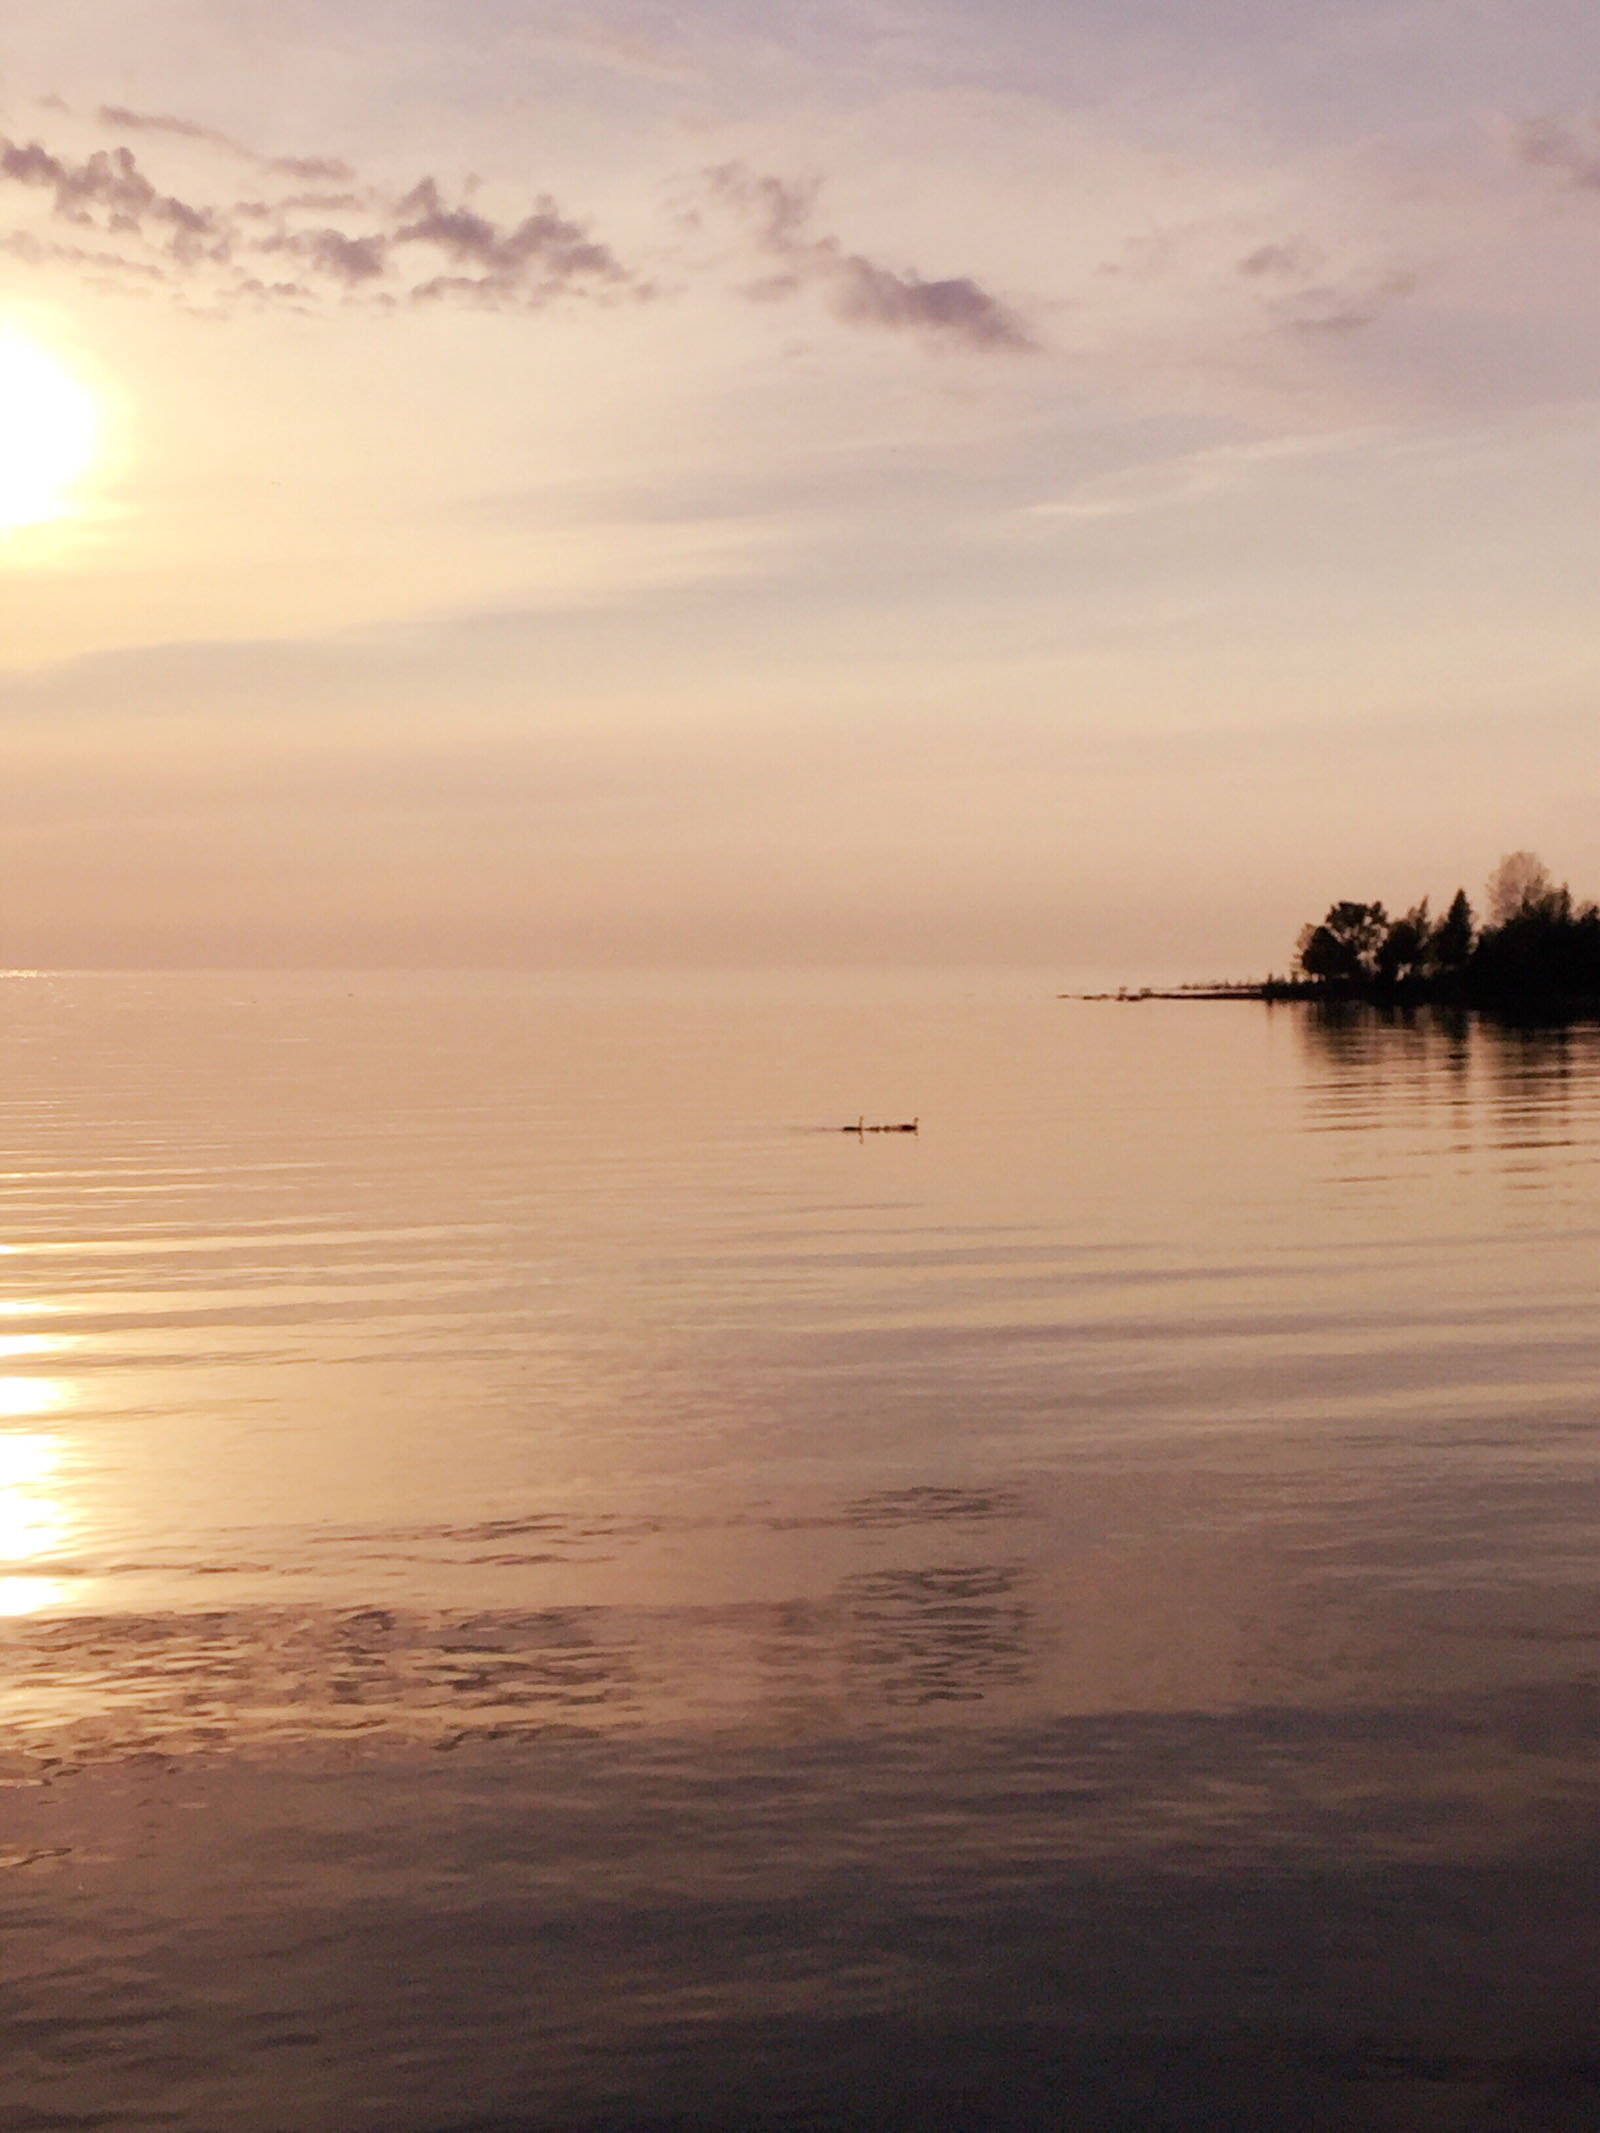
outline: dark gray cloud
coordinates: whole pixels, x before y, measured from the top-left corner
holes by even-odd
[[[262,156],[214,128],[178,116],[102,105],[98,122],[153,142],[182,143],[191,152],[183,168],[203,174],[182,193],[158,186],[127,142],[74,157],[37,141],[0,140],[0,196],[30,192],[47,211],[44,223],[0,224],[0,248],[18,260],[93,265],[103,274],[144,282],[163,277],[183,300],[207,306],[289,304],[301,309],[326,300],[381,303],[459,301],[513,308],[538,308],[570,293],[650,293],[608,248],[546,195],[504,224],[445,193],[431,175],[399,194],[363,184],[341,158]],[[247,161],[259,173],[256,198],[230,198],[231,187],[204,184],[205,158]],[[49,224],[69,224],[98,244],[66,244],[52,234]]]
[[[836,316],[853,325],[917,333],[938,342],[980,352],[1029,352],[1038,345],[1017,313],[976,281],[966,276],[927,280],[913,270],[900,271],[846,249],[837,237],[811,234],[811,219],[819,187],[814,183],[793,183],[734,163],[716,167],[705,174],[713,198],[741,215],[752,227],[758,246],[780,269],[748,286],[745,293],[753,300],[777,301],[816,286]]]
[[[1600,118],[1577,124],[1549,116],[1521,120],[1511,127],[1512,152],[1527,165],[1553,171],[1581,190],[1600,191]]]

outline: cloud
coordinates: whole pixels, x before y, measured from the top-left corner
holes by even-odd
[[[155,261],[131,262],[118,252],[47,240],[28,230],[0,231],[0,252],[31,268],[59,264],[81,269],[96,276],[157,282],[165,278],[165,269]]]
[[[1409,269],[1395,269],[1374,274],[1352,275],[1342,280],[1312,280],[1297,288],[1278,312],[1278,323],[1300,334],[1344,334],[1358,332],[1374,324],[1390,306],[1410,296],[1418,286],[1419,276]]]
[[[539,29],[527,31],[523,40],[529,48],[643,80],[680,84],[698,80],[702,72],[688,57],[655,40],[574,16],[554,18]]]
[[[271,157],[253,157],[264,169],[308,183],[339,183],[353,179],[356,174],[351,166],[341,159],[329,157],[307,157],[275,156]]]
[[[297,233],[277,241],[284,248],[295,252],[309,263],[314,270],[342,282],[348,287],[381,278],[387,269],[387,245],[385,239],[376,235],[350,237],[331,227]]]
[[[212,126],[169,112],[146,112],[111,104],[99,106],[96,122],[137,140],[76,155],[40,140],[0,139],[0,197],[30,194],[47,212],[0,225],[0,251],[26,264],[75,267],[144,287],[164,282],[178,300],[207,309],[417,304],[536,309],[570,296],[649,298],[657,291],[583,222],[542,193],[523,212],[498,217],[486,210],[472,183],[463,198],[426,174],[401,191],[368,184],[342,157],[263,155]],[[732,163],[708,174],[712,197],[744,220],[772,272],[743,294],[778,301],[814,288],[841,322],[980,353],[1031,351],[1038,345],[1017,313],[970,275],[932,279],[887,265],[811,228],[817,186],[797,185]],[[163,188],[145,165],[164,154],[181,157],[182,190]],[[222,165],[244,163],[256,174],[246,198],[222,174]],[[51,223],[73,225],[74,239],[66,242]]]
[[[99,122],[162,143],[179,143],[205,157],[248,161],[266,181],[251,199],[229,198],[232,188],[212,181],[198,198],[160,188],[127,143],[73,157],[36,140],[21,142],[0,136],[0,191],[28,193],[49,204],[49,219],[95,235],[97,245],[64,244],[45,226],[0,227],[0,245],[10,256],[35,264],[90,264],[100,272],[148,281],[154,272],[179,294],[213,307],[235,302],[305,306],[328,300],[380,303],[455,301],[536,309],[567,293],[651,293],[606,246],[546,195],[506,223],[445,195],[435,177],[425,176],[400,194],[364,184],[341,157],[262,156],[215,129],[178,116],[101,106]],[[293,263],[288,277],[275,270],[282,260]]]
[[[848,324],[922,334],[935,342],[981,352],[1032,352],[1038,345],[1017,313],[976,281],[966,276],[928,280],[913,271],[898,271],[844,247],[837,237],[811,235],[810,220],[819,188],[815,183],[797,184],[729,162],[705,173],[713,198],[741,215],[752,226],[758,247],[781,270],[749,286],[745,293],[756,301],[780,300],[810,286],[818,288],[835,316]]]
[[[120,132],[158,132],[220,146],[234,153],[247,153],[226,135],[210,127],[172,115],[138,113],[124,106],[101,105],[96,116],[102,125]]]
[[[119,105],[100,105],[97,115],[100,124],[115,131],[159,133],[213,146],[274,173],[292,177],[306,183],[338,183],[352,179],[355,173],[343,159],[325,157],[264,156],[215,128],[174,115],[141,113]]]
[[[1600,191],[1600,118],[1577,124],[1546,115],[1512,123],[1510,130],[1511,151],[1526,165],[1552,171],[1580,190]]]
[[[96,151],[77,164],[58,158],[36,141],[20,145],[0,136],[0,179],[51,192],[56,213],[68,221],[86,224],[97,220],[110,232],[141,232],[147,224],[164,225],[173,232],[173,244],[216,234],[218,223],[215,211],[160,192],[140,170],[131,150]]]
[[[974,281],[966,277],[925,281],[914,275],[901,275],[853,254],[842,261],[832,289],[832,302],[839,316],[845,320],[895,328],[908,327],[958,339],[975,348],[1030,348],[1033,344],[1012,313]]]
[[[610,250],[590,238],[582,226],[562,216],[548,195],[538,200],[534,212],[504,231],[474,209],[447,206],[432,178],[422,180],[399,203],[400,224],[391,238],[394,245],[427,244],[438,247],[453,264],[478,269],[483,291],[537,281],[550,289],[585,277],[616,284],[628,278]]]
[[[1027,517],[1038,520],[1094,520],[1129,517],[1196,504],[1263,478],[1280,466],[1319,461],[1330,464],[1355,451],[1376,453],[1389,447],[1390,435],[1382,429],[1370,428],[1356,431],[1295,434],[1247,443],[1210,447],[1157,462],[1129,466],[1079,482],[1064,498],[1028,506]]]
[[[1297,278],[1309,271],[1315,271],[1321,262],[1321,254],[1301,239],[1260,244],[1237,262],[1237,273],[1252,279],[1270,279]]]

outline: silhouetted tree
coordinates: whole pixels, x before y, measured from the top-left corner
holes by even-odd
[[[1434,972],[1442,978],[1452,978],[1464,971],[1472,955],[1475,939],[1474,915],[1465,891],[1459,887],[1445,914],[1434,931],[1430,945],[1430,959]]]
[[[1500,915],[1481,935],[1467,972],[1470,997],[1523,1012],[1535,1012],[1550,1004],[1600,1000],[1600,913],[1592,903],[1576,909],[1568,884],[1555,885],[1542,863],[1531,853],[1517,852],[1502,860],[1489,884],[1490,916]]]
[[[1376,974],[1378,950],[1388,931],[1389,922],[1383,905],[1342,901],[1331,906],[1322,924],[1302,930],[1297,949],[1298,966],[1309,977],[1331,987],[1352,987],[1371,980]]]
[[[1600,909],[1592,902],[1577,907],[1567,884],[1556,885],[1537,855],[1519,851],[1502,860],[1488,886],[1492,922],[1478,932],[1466,893],[1458,889],[1441,921],[1432,923],[1426,898],[1392,923],[1381,904],[1342,901],[1332,906],[1321,924],[1304,927],[1299,938],[1297,961],[1302,980],[1327,997],[1411,1004],[1425,1001],[1481,1007],[1517,1014],[1592,1012],[1600,1007]]]
[[[1375,952],[1375,974],[1386,987],[1395,988],[1407,985],[1424,975],[1431,959],[1432,931],[1429,920],[1428,899],[1424,900],[1391,925]]]
[[[1490,877],[1486,892],[1488,925],[1499,929],[1521,916],[1536,912],[1558,893],[1543,862],[1532,852],[1520,850],[1504,856]]]

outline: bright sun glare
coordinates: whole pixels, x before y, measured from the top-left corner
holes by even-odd
[[[87,464],[95,441],[96,411],[91,396],[42,348],[10,332],[0,331],[0,530],[38,524],[64,516],[72,508],[66,491]]]

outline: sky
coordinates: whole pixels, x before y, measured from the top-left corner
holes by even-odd
[[[1201,978],[1286,968],[1300,924],[1340,897],[1474,896],[1504,851],[1532,848],[1582,895],[1600,892],[1600,24],[1590,0],[872,0],[777,7],[730,0],[568,6],[521,0],[66,0],[12,15],[0,52],[0,963],[16,966],[1046,964],[1068,981]]]

